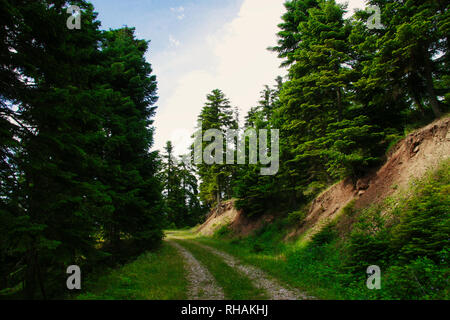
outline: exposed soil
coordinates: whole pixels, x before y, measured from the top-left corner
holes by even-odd
[[[450,156],[450,118],[445,118],[436,121],[410,134],[402,140],[391,150],[386,162],[379,170],[360,179],[354,184],[349,178],[336,184],[321,194],[312,202],[304,224],[298,229],[289,234],[287,238],[292,238],[303,234],[306,240],[323,228],[322,227],[335,218],[348,203],[355,199],[354,208],[364,208],[382,201],[393,194],[405,190],[416,179],[422,178],[428,170],[437,168],[439,164]]]
[[[270,214],[266,214],[256,219],[247,217],[242,210],[240,210],[233,221],[230,226],[235,234],[242,236],[247,236],[251,234],[256,230],[260,229],[262,227],[266,224],[271,223],[277,216]]]
[[[367,188],[357,201],[355,207],[360,208],[365,207],[370,204],[378,202],[395,191],[407,188],[411,182],[415,179],[421,178],[429,169],[434,169],[444,160],[449,158],[450,154],[450,118],[445,118],[434,122],[425,127],[410,134],[392,149],[386,163],[375,173],[366,177]]]
[[[339,182],[320,194],[309,206],[309,211],[302,226],[292,231],[285,240],[296,238],[301,235],[307,240],[329,222],[333,220],[341,213],[343,208],[353,200],[355,208],[363,208],[382,201],[395,193],[406,189],[414,180],[422,177],[428,170],[436,168],[442,161],[449,158],[450,152],[450,134],[449,130],[450,118],[448,117],[436,121],[410,134],[391,149],[386,162],[381,168],[362,178],[355,183],[349,179]],[[235,201],[231,200],[221,204],[218,208],[214,209],[205,223],[198,228],[197,232],[203,235],[212,235],[216,230],[224,225],[230,225],[236,235],[247,236],[267,223],[273,222],[275,215],[267,214],[257,219],[250,219],[241,211],[236,210],[233,205]]]
[[[207,219],[204,223],[195,230],[195,233],[205,236],[210,236],[214,234],[214,232],[224,226],[228,226],[232,229],[234,233],[241,236],[245,236],[249,235],[254,231],[262,227],[264,224],[272,222],[275,218],[275,216],[271,214],[266,214],[256,219],[252,219],[247,217],[242,210],[237,210],[234,206],[235,200],[229,200],[223,202],[217,207],[211,210]]]
[[[185,266],[189,283],[188,294],[188,298],[191,300],[224,300],[224,293],[221,287],[216,282],[214,278],[208,270],[196,260],[190,252],[178,244],[170,240],[169,243],[179,250],[185,261]]]
[[[220,205],[212,210],[211,211],[205,223],[202,224],[195,232],[205,236],[210,236],[214,234],[214,232],[223,226],[228,225],[235,220],[239,213],[234,207],[234,200],[230,200],[221,203]]]

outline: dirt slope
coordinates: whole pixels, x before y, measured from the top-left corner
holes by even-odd
[[[355,208],[362,208],[381,201],[395,193],[406,189],[413,180],[420,178],[430,169],[436,168],[440,162],[450,157],[450,134],[449,130],[450,118],[445,118],[434,122],[425,127],[410,134],[392,149],[385,164],[377,171],[357,181],[356,186],[348,179],[336,184],[321,194],[312,202],[304,225],[299,229],[292,232],[287,238],[291,238],[303,234],[306,240],[321,229],[325,224],[334,219],[349,202],[355,199]]]
[[[211,210],[207,219],[195,232],[205,236],[209,236],[213,235],[215,231],[219,229],[223,226],[231,223],[235,220],[239,213],[234,207],[234,200],[230,200],[222,203],[217,207]]]
[[[307,240],[329,222],[336,218],[346,205],[355,199],[355,208],[361,208],[382,201],[388,196],[406,189],[413,180],[420,178],[430,169],[436,168],[438,164],[450,156],[450,117],[436,121],[410,134],[391,150],[386,162],[379,170],[357,181],[355,185],[349,178],[332,186],[318,196],[311,204],[304,223],[301,228],[292,231],[286,239],[297,237],[301,235]],[[232,228],[237,234],[246,235],[259,228],[265,223],[270,222],[275,218],[271,215],[265,215],[258,220],[251,220],[233,207],[233,201],[226,201],[218,208],[214,209],[207,220],[197,231],[204,235],[210,235],[223,225],[230,224]]]
[[[217,207],[211,210],[206,221],[194,231],[195,233],[206,236],[210,236],[214,234],[214,232],[224,226],[229,225],[235,233],[242,236],[246,236],[250,234],[254,231],[260,228],[265,224],[273,221],[275,216],[267,213],[258,219],[251,219],[245,216],[244,211],[235,209],[234,205],[235,199],[231,200],[225,201],[217,208]]]

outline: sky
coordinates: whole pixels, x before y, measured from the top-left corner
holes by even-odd
[[[119,28],[123,26],[135,27],[138,39],[152,40],[146,57],[158,79],[158,107],[155,119],[155,140],[154,149],[162,150],[167,140],[171,140],[175,147],[175,154],[184,154],[191,142],[190,137],[194,130],[197,118],[206,100],[206,95],[216,88],[221,89],[230,100],[233,107],[238,107],[241,118],[256,104],[264,85],[274,85],[277,76],[286,74],[286,70],[279,68],[281,62],[274,53],[266,49],[276,44],[277,25],[281,22],[281,16],[284,12],[283,0],[90,0],[99,14],[98,18],[102,23],[102,29]],[[349,2],[348,10],[350,15],[354,8],[365,8],[364,0],[338,0],[339,3]]]

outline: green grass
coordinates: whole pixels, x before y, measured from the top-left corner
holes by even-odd
[[[193,254],[195,258],[205,266],[209,270],[216,280],[219,285],[223,288],[226,299],[235,300],[262,300],[268,298],[265,292],[262,290],[253,286],[252,282],[245,276],[241,274],[226,264],[221,257],[219,257],[200,247],[191,242],[175,240],[178,243],[184,247]]]
[[[227,299],[265,299],[264,292],[254,287],[251,281],[226,264],[223,259],[198,246],[195,242],[202,243],[231,254],[243,262],[257,267],[283,282],[319,299],[450,299],[450,249],[448,245],[448,238],[450,223],[449,206],[450,202],[450,160],[445,160],[442,165],[419,181],[414,181],[409,190],[385,200],[384,204],[356,210],[351,202],[343,211],[343,217],[351,216],[354,221],[351,226],[352,231],[344,236],[338,233],[335,225],[331,224],[313,237],[312,241],[283,242],[287,230],[285,221],[277,221],[266,226],[250,237],[236,239],[227,232],[218,232],[214,238],[197,237],[192,230],[168,231],[167,237],[182,244],[210,271],[224,291]],[[182,259],[176,250],[165,243],[157,252],[143,255],[139,259],[96,280],[92,285],[86,284],[87,291],[80,295],[78,299],[186,299],[186,283]],[[382,268],[382,290],[368,290],[365,282],[367,278],[366,267],[375,264]]]
[[[82,293],[75,298],[81,300],[182,300],[187,299],[187,282],[182,258],[179,254],[177,250],[164,242],[157,251],[145,253],[133,262],[127,264],[120,268],[108,272],[104,275],[97,278],[88,280],[82,288]]]
[[[295,269],[290,267],[286,260],[286,256],[289,255],[288,251],[293,250],[289,245],[280,251],[272,249],[270,251],[254,252],[254,244],[258,243],[246,239],[230,241],[228,240],[220,240],[209,238],[197,238],[196,241],[208,245],[217,249],[228,253],[236,257],[243,262],[257,267],[266,272],[270,275],[284,283],[292,287],[296,287],[303,292],[321,299],[338,299],[338,294],[322,287],[317,281],[316,274],[312,275],[306,273],[302,273]],[[260,243],[259,246],[265,246]]]
[[[270,224],[249,237],[236,239],[228,237],[223,239],[198,237],[196,241],[229,253],[244,262],[256,266],[282,281],[320,299],[449,299],[450,251],[448,245],[450,185],[450,163],[447,159],[438,169],[431,172],[420,181],[415,181],[409,190],[394,199],[386,199],[386,205],[381,210],[377,205],[363,210],[355,210],[351,202],[344,210],[344,214],[354,216],[355,222],[352,226],[352,232],[343,237],[337,231],[334,225],[325,228],[309,242],[284,243],[282,240],[286,231],[281,221]],[[367,278],[366,267],[373,264],[379,265],[382,269],[382,290],[368,290],[365,284]],[[394,216],[395,221],[385,220],[388,216]],[[385,213],[393,210],[391,215]]]

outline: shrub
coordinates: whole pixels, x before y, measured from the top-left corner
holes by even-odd
[[[352,216],[356,213],[355,207],[354,209],[356,203],[356,199],[354,199],[348,203],[342,210],[343,215]]]
[[[320,246],[331,243],[332,241],[336,239],[338,234],[337,233],[335,229],[333,224],[330,224],[326,226],[319,232],[312,237],[312,244],[318,246]]]
[[[449,281],[450,271],[449,267],[450,263],[449,258],[449,250],[444,250],[439,254],[442,258],[440,263],[436,263],[432,260],[426,257],[420,257],[412,261],[408,265],[393,266],[386,271],[385,282],[385,289],[389,294],[390,298],[399,299],[450,299],[450,294],[449,289],[450,285]]]
[[[213,235],[214,238],[223,238],[230,237],[232,233],[232,231],[229,224],[222,226],[215,231]]]
[[[287,223],[292,226],[293,225],[299,225],[303,224],[307,214],[306,210],[297,210],[299,211],[294,211],[288,214],[287,218],[286,219]]]

